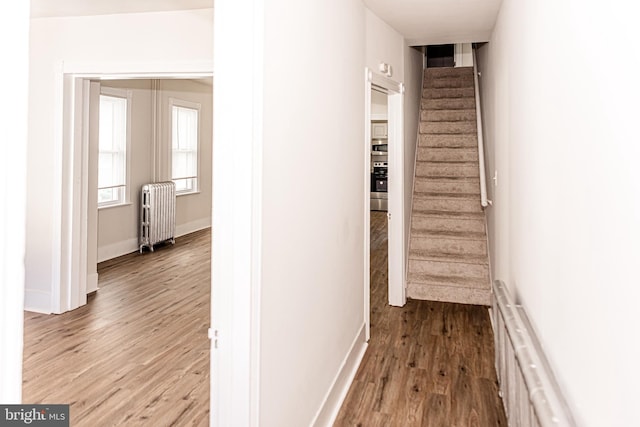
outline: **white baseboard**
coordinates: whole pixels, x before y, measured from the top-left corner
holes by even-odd
[[[314,427],[324,427],[333,425],[358,369],[360,365],[368,344],[365,336],[366,324],[363,324],[354,340],[348,353],[343,361],[341,366],[331,386],[324,399],[320,408],[311,424]]]
[[[139,250],[139,243],[137,238],[134,238],[112,244],[98,247],[97,260],[98,263],[124,255],[134,252]],[[175,237],[179,237],[204,229],[211,227],[211,218],[203,218],[190,222],[176,225],[176,232]],[[89,290],[89,282],[87,288]]]
[[[98,273],[87,274],[87,280],[86,293],[89,294],[98,290]]]
[[[48,314],[52,313],[51,307],[52,303],[51,298],[51,293],[47,291],[34,290],[30,289],[25,289],[24,311],[27,311]]]
[[[197,231],[211,227],[211,217],[206,217],[208,218],[204,218],[186,223],[176,225],[176,237],[180,237]]]

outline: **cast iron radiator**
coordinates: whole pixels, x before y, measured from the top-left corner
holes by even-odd
[[[175,191],[175,182],[164,182],[152,183],[144,185],[141,192],[140,221],[140,235],[139,246],[140,254],[146,246],[152,251],[154,250],[154,245],[161,242],[170,241],[173,245],[175,242],[175,206],[176,202]]]
[[[518,427],[576,427],[575,422],[553,374],[542,348],[522,306],[515,304],[503,281],[494,281],[492,310],[496,355],[496,369],[509,426]]]

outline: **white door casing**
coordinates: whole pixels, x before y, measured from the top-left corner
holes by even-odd
[[[237,0],[230,2],[217,2],[214,17],[214,61],[216,65],[214,83],[214,119],[212,281],[212,327],[210,423],[214,427],[239,426],[258,426],[260,421],[260,351],[262,216],[262,178],[264,62],[264,10],[263,0]],[[249,46],[243,53],[238,55],[238,46]]]
[[[61,313],[86,305],[86,294],[96,289],[97,283],[93,255],[88,260],[89,244],[93,245],[94,239],[97,234],[97,222],[93,216],[97,210],[97,199],[90,189],[96,177],[88,173],[91,167],[89,154],[90,140],[95,137],[88,128],[92,112],[90,108],[92,87],[87,80],[109,78],[113,79],[156,78],[192,78],[211,77],[213,72],[212,62],[160,63],[143,65],[135,63],[119,63],[105,62],[79,63],[61,62],[56,71],[56,106],[55,113],[57,130],[53,137],[56,154],[55,171],[56,196],[53,212],[55,222],[61,224],[53,235],[53,248],[60,248],[54,251],[56,258],[52,275],[52,300],[51,313]]]
[[[370,202],[371,134],[371,90],[374,85],[388,94],[388,215],[389,219],[388,238],[388,261],[389,265],[388,286],[389,304],[395,306],[403,306],[406,302],[405,284],[404,219],[404,127],[403,113],[404,85],[381,75],[375,73],[367,68],[365,72],[365,120],[364,155],[365,159],[364,178],[365,186],[364,205],[364,315],[366,326],[366,338],[369,339],[370,329]]]
[[[2,129],[3,153],[0,157],[0,344],[0,401],[4,404],[21,404],[22,383],[24,281],[25,275],[24,258],[25,254],[27,146],[29,30],[30,3],[26,2],[3,2],[0,18],[0,36],[3,41],[3,65],[0,69],[0,77],[6,84],[4,90],[6,101],[0,105],[0,125]]]

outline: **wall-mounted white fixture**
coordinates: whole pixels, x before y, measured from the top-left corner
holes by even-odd
[[[391,65],[387,63],[381,62],[379,65],[379,71],[388,77],[391,77],[392,75],[392,69]]]

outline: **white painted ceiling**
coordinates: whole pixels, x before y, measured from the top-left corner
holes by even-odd
[[[502,0],[363,0],[366,6],[405,37],[410,45],[419,45],[487,41],[494,24]],[[49,17],[76,16],[162,11],[213,8],[213,0],[31,0],[31,14],[32,18]]]
[[[31,0],[31,18],[74,16],[102,15],[107,14],[148,12],[178,10],[187,10],[196,9],[213,8],[213,0]]]
[[[494,26],[502,0],[363,0],[367,7],[383,20],[404,36],[408,43],[415,46],[420,45],[487,41]]]

